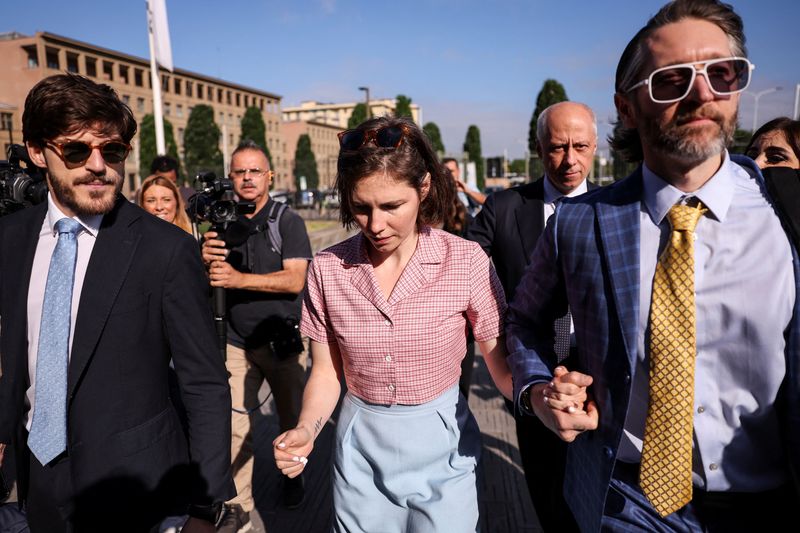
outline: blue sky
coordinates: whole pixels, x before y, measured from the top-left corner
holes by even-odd
[[[435,121],[441,128],[447,152],[459,153],[469,124],[477,124],[481,131],[484,156],[501,155],[505,148],[510,157],[521,157],[527,144],[528,126],[538,92],[546,78],[555,78],[565,86],[569,99],[588,103],[597,113],[601,138],[610,131],[606,121],[613,119],[613,76],[620,53],[630,38],[663,3],[659,1],[561,0],[557,1],[523,0],[442,0],[383,2],[330,0],[254,1],[167,0],[174,63],[178,67],[214,76],[282,95],[284,108],[304,100],[353,101],[364,97],[358,86],[370,86],[373,99],[406,94],[423,107],[423,121]],[[74,0],[70,2],[27,0],[5,4],[0,22],[0,31],[47,31],[138,56],[148,57],[145,0]],[[749,92],[781,85],[784,90],[761,97],[757,122],[792,113],[796,83],[800,83],[800,2],[793,0],[733,0],[733,4],[744,20],[751,59],[757,66]],[[742,96],[739,122],[748,129],[752,125],[754,97]]]

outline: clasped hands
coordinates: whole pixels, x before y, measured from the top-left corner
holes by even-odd
[[[587,395],[587,389],[592,383],[592,377],[575,371],[568,371],[563,365],[555,368],[553,380],[549,383],[539,383],[531,386],[530,401],[533,411],[543,424],[565,441],[571,442],[584,431],[597,429],[598,425],[598,412],[595,402],[589,399]]]
[[[234,268],[225,261],[228,253],[225,242],[215,238],[219,235],[213,231],[209,231],[204,234],[204,239],[202,247],[202,259],[208,270],[211,286],[229,289],[240,287],[243,274]]]

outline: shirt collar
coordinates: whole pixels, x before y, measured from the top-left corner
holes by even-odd
[[[55,225],[60,220],[64,218],[70,218],[57,207],[52,197],[52,193],[48,193],[48,199],[47,224],[49,233],[56,235]],[[76,216],[72,218],[80,223],[82,227],[82,231],[85,231],[96,238],[104,215],[100,215],[96,215]]]
[[[572,191],[565,195],[552,184],[549,177],[545,174],[544,181],[544,202],[548,204],[552,204],[562,197],[574,197],[587,192],[588,188],[586,179],[583,180],[579,186]]]
[[[724,160],[718,171],[699,189],[692,193],[686,193],[676,188],[657,175],[644,164],[642,169],[645,206],[652,221],[656,225],[660,225],[672,206],[686,198],[697,197],[709,210],[710,214],[720,222],[724,221],[732,201],[734,190],[734,175],[739,169],[738,165],[732,162],[726,149],[724,153]]]

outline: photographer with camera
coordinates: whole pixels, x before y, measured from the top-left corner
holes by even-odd
[[[281,431],[295,427],[299,415],[305,378],[306,355],[297,325],[301,310],[301,296],[311,255],[310,244],[303,220],[288,207],[271,199],[269,193],[272,177],[267,156],[262,147],[252,141],[243,141],[232,154],[230,172],[233,188],[240,201],[255,203],[255,212],[239,219],[236,224],[249,223],[249,233],[245,242],[228,248],[215,230],[205,233],[202,254],[212,286],[226,288],[228,329],[226,362],[232,398],[232,457],[237,496],[228,502],[228,520],[231,532],[249,520],[249,512],[253,509],[252,486],[253,458],[249,415],[259,407],[257,393],[264,379],[269,383],[275,400]],[[303,482],[298,478],[286,482],[283,489],[283,502],[290,509],[301,505],[304,495]]]

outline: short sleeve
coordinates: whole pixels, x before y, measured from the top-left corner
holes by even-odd
[[[320,343],[329,344],[336,343],[336,338],[328,320],[324,289],[322,282],[322,274],[320,270],[321,257],[318,255],[312,262],[308,272],[302,307],[301,330],[303,334]]]
[[[282,239],[281,248],[281,255],[283,260],[292,259],[304,259],[311,260],[312,254],[309,238],[303,219],[295,212],[288,207],[284,212],[280,219],[280,230]]]
[[[504,316],[507,308],[504,292],[491,261],[477,244],[471,258],[470,298],[467,310],[467,317],[472,327],[475,340],[481,342],[496,339],[504,334]]]

